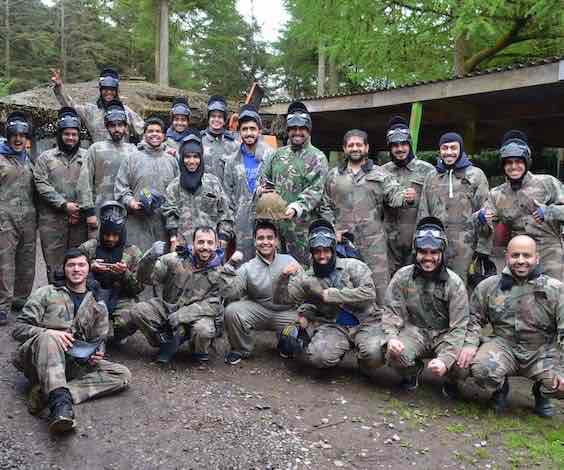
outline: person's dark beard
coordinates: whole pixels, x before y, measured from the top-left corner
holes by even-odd
[[[110,133],[111,140],[115,143],[120,143],[123,139],[125,135],[125,134],[120,132],[116,132],[114,133]]]
[[[353,154],[346,154],[346,158],[352,162],[357,163],[367,158],[367,154],[362,154],[357,153]]]

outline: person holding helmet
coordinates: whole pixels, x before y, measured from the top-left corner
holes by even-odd
[[[447,374],[458,357],[464,342],[469,318],[468,296],[464,283],[455,272],[447,268],[446,256],[448,244],[445,228],[440,220],[434,217],[426,217],[418,222],[415,230],[414,241],[415,263],[398,269],[387,288],[383,317],[382,317],[383,343],[373,367],[383,366],[385,362],[396,370],[402,377],[400,385],[404,391],[415,391],[419,384],[424,368],[423,358],[432,358],[427,367],[434,376],[441,377]]]
[[[314,214],[319,208],[328,171],[328,164],[326,156],[318,149],[312,145],[310,139],[312,127],[312,119],[304,103],[296,101],[289,105],[286,120],[289,141],[289,145],[280,148],[262,162],[259,183],[256,189],[256,197],[260,198],[263,193],[277,192],[288,205],[285,214],[286,220],[280,221],[281,251],[292,255],[300,264],[305,265],[309,262],[307,239],[308,227]]]
[[[251,105],[244,105],[239,112],[238,127],[241,139],[240,147],[233,155],[229,157],[226,163],[223,182],[226,193],[230,200],[230,206],[235,218],[235,232],[237,236],[238,249],[243,252],[246,260],[252,259],[255,252],[253,232],[254,223],[253,210],[253,199],[260,170],[260,166],[265,159],[271,156],[274,150],[261,140],[262,121],[256,108]]]
[[[175,97],[173,100],[170,112],[171,118],[171,124],[166,133],[166,140],[165,142],[168,147],[171,154],[176,154],[181,144],[183,138],[191,133],[190,124],[191,111],[187,99],[184,97]]]
[[[57,100],[62,107],[70,107],[76,110],[89,133],[93,143],[105,140],[107,137],[107,128],[105,122],[104,115],[109,105],[115,101],[119,101],[119,73],[114,69],[110,68],[106,68],[101,71],[98,83],[99,93],[99,97],[95,103],[78,103],[65,91],[59,70],[54,70],[51,79],[55,96]],[[136,113],[125,105],[124,107],[127,118],[126,138],[128,135],[136,141],[142,136],[144,123],[142,118]]]
[[[310,224],[307,241],[312,260],[312,267],[305,272],[301,271],[299,264],[294,262],[283,269],[274,287],[273,302],[280,304],[294,304],[297,308],[297,322],[285,329],[280,336],[279,349],[282,357],[297,356],[306,360],[317,368],[326,368],[336,366],[350,349],[356,351],[360,366],[373,360],[368,353],[375,349],[372,344],[380,330],[377,322],[380,312],[375,303],[376,295],[372,274],[368,266],[358,259],[336,257],[336,233],[331,223],[319,218]]]
[[[39,230],[43,254],[46,263],[48,280],[53,283],[55,270],[61,267],[64,255],[67,250],[79,245],[88,239],[88,232],[84,213],[79,206],[77,189],[80,172],[86,158],[86,151],[80,147],[80,137],[81,121],[75,110],[71,108],[63,108],[58,112],[57,127],[57,147],[43,152],[36,160],[34,170],[35,185],[39,196]]]
[[[209,98],[207,108],[208,125],[207,129],[202,132],[203,159],[208,172],[216,176],[223,185],[225,164],[228,157],[237,151],[238,144],[234,136],[226,128],[228,111],[227,104],[224,97],[215,95]]]
[[[0,143],[0,308],[0,326],[8,322],[8,314],[12,308],[16,310],[20,310],[31,292],[35,275],[36,251],[36,209],[34,200],[35,190],[33,172],[33,166],[26,149],[27,142],[31,139],[32,131],[31,124],[23,113],[16,111],[7,116],[5,127],[7,141]]]
[[[162,212],[166,222],[166,226],[172,251],[179,245],[185,247],[189,245],[195,227],[203,225],[215,227],[218,235],[220,248],[225,248],[235,237],[233,229],[233,216],[229,206],[229,201],[218,178],[214,175],[206,172],[200,132],[192,129],[182,140],[178,154],[178,165],[180,169],[180,175],[171,181],[167,187]]]
[[[427,176],[436,172],[431,164],[417,158],[413,152],[411,134],[407,122],[401,116],[395,116],[389,122],[386,137],[386,141],[389,151],[391,161],[381,167],[394,176],[403,189],[413,188],[417,194],[409,204],[398,207],[384,206],[384,223],[387,233],[388,259],[391,276],[401,267],[411,264],[413,255],[412,250],[413,233],[416,225],[418,208],[420,203],[423,185]]]
[[[479,214],[479,220],[483,227],[493,227],[504,226],[507,235],[503,245],[510,239],[517,235],[528,235],[536,241],[541,268],[545,274],[564,282],[564,249],[562,236],[564,224],[564,190],[560,181],[551,175],[539,175],[531,173],[532,160],[531,151],[526,134],[517,130],[511,130],[504,135],[500,152],[500,158],[506,182],[491,190],[491,200],[485,204]],[[493,231],[489,232],[490,239]]]
[[[80,209],[84,213],[89,230],[90,238],[95,238],[97,231],[97,211],[104,202],[114,199],[114,187],[116,175],[122,162],[127,159],[128,155],[135,153],[136,147],[126,141],[127,125],[127,114],[122,104],[116,100],[107,106],[104,113],[104,121],[107,131],[105,139],[91,145],[88,150],[86,158],[82,165],[78,182],[78,197]]]
[[[449,132],[442,135],[439,141],[439,158],[436,168],[436,173],[429,175],[424,184],[420,200],[418,215],[418,220],[430,216],[439,218],[444,224],[449,242],[447,252],[449,267],[455,272],[467,283],[468,270],[473,258],[478,254],[485,256],[489,255],[490,245],[481,242],[480,233],[485,234],[490,232],[489,228],[479,224],[478,219],[479,211],[490,197],[488,181],[483,171],[473,165],[464,150],[463,138],[458,133]]]
[[[143,254],[139,248],[127,242],[127,209],[116,201],[108,201],[100,206],[100,226],[98,238],[89,240],[79,246],[79,250],[86,255],[90,263],[90,269],[98,283],[109,313],[113,332],[112,336],[115,343],[121,343],[137,330],[131,318],[130,311],[132,305],[139,300],[137,296],[143,291],[144,286],[137,278],[137,266]]]

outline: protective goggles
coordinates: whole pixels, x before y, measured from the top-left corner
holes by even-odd
[[[105,122],[127,122],[127,116],[125,112],[125,111],[117,109],[111,109],[113,110],[109,110],[105,113],[104,118]]]
[[[391,145],[392,143],[411,142],[411,137],[409,129],[405,128],[399,128],[393,129],[388,131],[386,137],[388,145]]]
[[[219,111],[225,113],[227,112],[227,108],[225,103],[221,101],[212,101],[208,106],[208,112],[217,111]]]
[[[448,241],[445,235],[441,230],[430,228],[422,228],[415,232],[414,240],[415,248],[418,249],[422,248],[439,249],[443,249],[448,245]]]
[[[302,127],[311,128],[311,118],[309,114],[305,113],[293,113],[287,115],[286,119],[287,123],[287,127]]]
[[[515,157],[516,158],[529,158],[531,154],[530,148],[527,145],[516,142],[510,142],[503,146],[500,150],[500,155],[502,159]]]
[[[119,80],[114,77],[108,76],[104,76],[99,78],[99,88],[118,88],[119,84]]]
[[[12,134],[21,134],[28,135],[31,131],[31,129],[30,124],[24,121],[16,120],[15,121],[11,121],[7,123],[6,128],[7,132],[11,133]]]
[[[179,103],[174,105],[171,109],[171,113],[173,116],[176,115],[181,115],[190,117],[191,115],[191,111],[189,107],[182,103]]]
[[[321,230],[313,232],[309,236],[309,248],[316,248],[321,247],[330,248],[336,245],[336,237],[334,233],[328,230]]]
[[[57,123],[59,129],[63,129],[72,128],[80,129],[81,125],[81,122],[79,117],[71,115],[65,115],[60,118]]]

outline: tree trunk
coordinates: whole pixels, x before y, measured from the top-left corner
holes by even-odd
[[[155,66],[154,75],[154,81],[158,82],[159,78],[160,62],[160,16],[160,0],[154,0],[155,16],[154,14],[155,22],[154,26],[155,30],[155,38],[154,61]]]
[[[336,62],[335,58],[329,57],[329,66],[328,77],[327,90],[328,94],[336,94],[338,91],[339,71]]]
[[[169,19],[168,0],[160,0],[159,5],[159,58],[158,83],[164,86],[168,86],[169,82],[169,65],[168,61],[169,57]]]
[[[10,78],[10,29],[9,12],[10,14],[10,0],[5,0],[5,79],[8,81]]]
[[[465,66],[465,62],[466,42],[462,32],[455,40],[454,59],[454,74],[458,76],[462,76],[466,73]]]
[[[323,39],[319,39],[318,62],[317,85],[317,95],[322,97],[325,93],[326,66],[326,56]]]
[[[60,44],[61,56],[61,77],[64,81],[67,77],[67,63],[66,58],[65,35],[65,7],[64,0],[61,0],[60,12],[61,14],[60,30],[61,40]]]

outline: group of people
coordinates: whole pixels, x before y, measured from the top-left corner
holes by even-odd
[[[168,364],[185,342],[195,362],[207,362],[212,342],[225,331],[229,344],[224,361],[234,366],[253,355],[255,331],[277,331],[279,355],[325,369],[338,364],[349,350],[355,352],[361,371],[370,376],[386,364],[400,373],[402,390],[415,391],[425,368],[443,380],[443,394],[452,400],[459,395],[459,384],[469,376],[490,393],[497,413],[507,408],[508,376],[521,375],[532,379],[536,414],[553,416],[552,397],[564,398],[564,254],[562,231],[564,220],[564,187],[555,177],[531,174],[531,151],[525,134],[511,130],[503,138],[499,157],[507,182],[490,190],[485,175],[466,155],[462,137],[452,131],[441,136],[436,167],[416,158],[406,120],[393,117],[385,137],[392,161],[380,167],[370,159],[367,133],[350,129],[343,137],[344,160],[331,170],[325,155],[311,144],[312,119],[304,103],[292,102],[286,115],[288,145],[275,149],[262,142],[262,120],[256,108],[245,104],[239,111],[237,137],[226,129],[228,110],[224,97],[212,96],[208,103],[208,127],[202,132],[190,126],[191,109],[185,97],[173,100],[168,129],[158,116],[143,120],[119,100],[119,75],[107,68],[100,75],[98,103],[74,103],[56,72],[52,77],[55,94],[62,106],[57,119],[57,145],[32,162],[25,150],[33,131],[25,114],[13,111],[6,121],[6,140],[0,143],[0,324],[6,324],[10,310],[17,314],[13,337],[21,343],[13,362],[30,380],[29,408],[34,414],[49,407],[49,430],[62,433],[76,426],[72,404],[127,388],[132,378],[127,367],[105,360],[105,342],[126,348],[127,338],[138,331],[158,350],[157,362]],[[50,284],[31,292],[35,270],[35,240],[38,227]],[[507,248],[501,275],[486,269],[494,242]],[[88,149],[81,148],[81,128],[85,126],[94,142]],[[482,335],[484,325],[491,325],[491,335]],[[135,135],[141,140],[137,146],[128,142]]]

